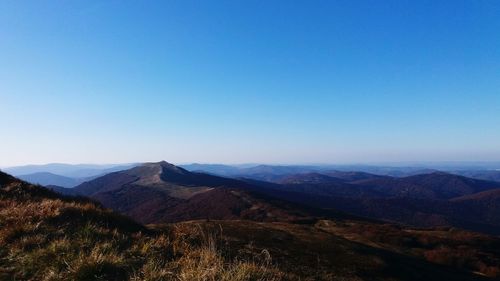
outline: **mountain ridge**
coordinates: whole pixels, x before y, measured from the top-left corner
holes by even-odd
[[[82,184],[73,189],[75,194],[88,196],[117,211],[130,216],[144,223],[171,222],[194,219],[252,219],[262,221],[285,220],[300,220],[310,218],[308,214],[295,210],[290,206],[287,210],[270,203],[267,199],[257,196],[255,192],[258,188],[248,183],[234,179],[225,178],[201,173],[191,172],[164,161],[153,163],[148,163],[123,171],[112,173]]]
[[[208,277],[212,280],[264,280],[274,281],[285,280],[332,280],[332,276],[345,280],[414,281],[421,280],[491,280],[500,274],[500,253],[494,251],[500,243],[499,238],[451,229],[411,229],[400,226],[362,220],[321,220],[298,224],[282,222],[258,222],[242,220],[208,221],[194,221],[172,224],[143,226],[126,217],[121,216],[88,199],[61,196],[42,187],[30,184],[0,172],[0,280],[39,280],[45,278],[56,280],[168,280],[180,276],[198,276],[200,281]]]

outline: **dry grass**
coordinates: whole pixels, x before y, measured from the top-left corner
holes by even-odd
[[[206,232],[199,228],[193,228],[188,232],[180,227],[173,227],[164,232],[149,231],[136,223],[101,207],[97,204],[87,201],[35,195],[24,191],[21,183],[14,186],[3,186],[0,190],[0,280],[155,280],[280,280],[285,276],[268,261],[259,259],[245,260],[225,255],[220,234]]]
[[[417,229],[412,229],[390,224],[377,224],[349,222],[341,224],[330,221],[320,221],[316,227],[334,234],[340,235],[349,240],[379,248],[410,255],[422,258],[432,263],[449,266],[458,269],[471,271],[489,277],[500,278],[500,240],[494,237],[453,228]]]

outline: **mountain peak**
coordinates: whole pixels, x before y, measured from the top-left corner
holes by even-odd
[[[137,177],[139,179],[135,182],[138,184],[145,185],[164,182],[167,178],[171,177],[175,177],[179,175],[185,175],[190,173],[183,169],[165,161],[161,161],[159,162],[153,162],[145,163],[129,170],[124,171],[124,173]]]
[[[182,168],[163,160],[164,161],[146,163],[138,167],[145,167],[154,169],[160,174],[189,174],[190,172]]]
[[[450,173],[442,171],[433,171],[435,172],[431,172],[430,175],[443,176],[457,176]]]

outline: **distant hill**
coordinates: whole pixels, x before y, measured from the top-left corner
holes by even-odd
[[[445,200],[492,189],[500,188],[500,183],[473,179],[441,172],[413,176],[400,178],[385,176],[380,176],[357,172],[334,172],[329,174],[335,174],[345,178],[344,179],[325,175],[317,173],[297,174],[281,177],[274,182],[281,184],[270,188],[320,195],[345,197],[350,198],[407,198],[441,200]],[[262,186],[262,183],[255,183]]]
[[[490,205],[485,205],[477,201],[468,201],[458,202],[442,200],[415,199],[413,198],[371,198],[367,199],[343,198],[333,198],[328,198],[328,202],[324,201],[320,203],[325,207],[334,207],[340,210],[361,216],[421,227],[429,227],[452,226],[475,231],[497,235],[500,235],[500,226],[498,200]],[[317,202],[311,201],[313,206],[318,206]]]
[[[278,180],[275,182],[282,184],[314,184],[335,183],[342,183],[345,181],[341,179],[333,177],[318,173],[306,173],[304,174],[295,174],[282,177]]]
[[[74,191],[73,188],[69,188],[56,185],[45,185],[44,187],[48,189],[58,193],[62,195],[74,196],[78,196],[77,195]]]
[[[449,199],[479,192],[491,189],[500,188],[500,183],[473,179],[442,172],[436,172],[428,174],[424,174],[400,178],[392,178],[388,177],[363,180],[355,183],[364,187],[381,192],[386,194],[390,197],[402,197],[432,199]]]
[[[309,173],[317,171],[321,167],[313,166],[304,166],[292,165],[288,166],[268,165],[257,165],[257,166],[241,169],[239,174],[241,175],[264,174],[283,175],[301,173]]]
[[[460,170],[456,171],[450,171],[450,174],[451,173],[471,178],[484,180],[500,182],[500,170]]]
[[[190,171],[197,171],[221,176],[237,178],[240,177],[264,181],[278,181],[284,176],[288,176],[296,174],[316,173],[320,173],[324,175],[341,178],[345,180],[358,180],[371,178],[379,176],[404,177],[414,175],[431,173],[438,170],[420,167],[392,167],[361,165],[261,165],[253,165],[237,166],[214,164],[189,164],[181,166]]]
[[[293,183],[282,184],[270,187],[270,190],[265,190],[270,194],[274,194],[272,190],[278,190],[288,192],[299,193],[318,196],[356,198],[383,198],[388,196],[385,193],[361,186],[343,182],[333,182],[311,183],[302,183],[297,182]],[[261,184],[260,184],[260,186],[266,186]],[[299,199],[302,196],[298,196]]]
[[[34,184],[38,184],[46,186],[49,185],[55,185],[63,187],[70,188],[80,184],[85,181],[93,178],[73,178],[62,176],[47,172],[39,172],[31,174],[23,175],[19,175],[18,178]]]
[[[338,171],[335,170],[331,171],[327,171],[321,172],[322,174],[333,177],[341,179],[348,182],[375,179],[384,178],[384,176],[372,174],[364,172],[352,171]]]
[[[138,164],[114,164],[104,165],[82,164],[77,164],[73,165],[71,164],[51,163],[53,164],[37,165],[31,165],[12,167],[4,168],[3,171],[11,174],[15,176],[26,175],[37,173],[50,173],[62,176],[73,178],[83,178],[103,175],[112,172],[128,169]]]
[[[468,178],[461,176],[440,172],[400,178],[384,176],[373,176],[361,174],[364,179],[349,181],[357,177],[360,173],[349,173],[352,177],[347,177],[346,182],[340,179],[314,174],[300,174],[284,177],[291,179],[280,184],[246,180],[261,187],[261,191],[281,199],[317,208],[334,209],[364,217],[384,220],[425,227],[438,226],[454,226],[489,233],[500,234],[500,202],[496,195],[500,187],[499,183]]]
[[[283,176],[302,173],[309,173],[318,171],[323,168],[316,166],[288,165],[289,166],[279,165],[257,165],[235,166],[212,164],[191,164],[189,165],[182,165],[182,167],[190,171],[198,171],[221,176],[237,178],[240,177],[250,178],[258,180],[262,180],[271,181],[279,179]]]
[[[322,220],[345,221],[358,221],[363,225],[381,220],[388,222],[427,228],[442,227],[448,228],[452,227],[500,235],[500,183],[475,179],[448,173],[440,172],[404,177],[379,176],[363,172],[332,171],[328,176],[320,172],[311,172],[291,174],[275,172],[268,167],[260,167],[263,175],[272,176],[274,182],[265,182],[254,179],[239,178],[228,178],[197,172],[192,172],[166,162],[144,164],[127,170],[110,173],[79,185],[72,190],[57,186],[49,186],[54,190],[65,194],[87,196],[116,211],[131,217],[140,223],[149,224],[174,223],[183,221],[198,220],[252,221],[262,223],[297,223],[310,225]],[[431,255],[449,255],[437,251]],[[345,235],[351,240],[351,232]]]
[[[239,167],[219,164],[202,164],[192,163],[194,164],[180,165],[178,166],[189,171],[194,171],[194,172],[198,171],[222,176],[230,177],[238,174],[240,170],[241,169]]]
[[[463,215],[466,216],[471,220],[479,218],[484,221],[490,224],[500,225],[500,189],[494,189],[481,192],[452,199],[453,204],[458,205],[464,213],[466,212],[468,213]]]

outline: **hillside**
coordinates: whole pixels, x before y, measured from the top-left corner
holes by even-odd
[[[452,199],[452,203],[458,206],[463,210],[469,210],[466,215],[469,219],[480,218],[484,221],[491,224],[498,225],[500,224],[500,189],[494,189],[481,192]]]
[[[405,198],[435,200],[448,200],[454,198],[473,194],[488,190],[500,188],[500,183],[468,178],[461,176],[440,172],[419,175],[400,178],[396,178],[387,176],[378,176],[360,172],[327,172],[330,176],[319,173],[314,173],[296,174],[285,176],[275,182],[281,185],[268,186],[270,188],[310,194],[314,195],[333,196],[348,198],[360,198],[364,199],[385,198]],[[265,184],[256,182],[259,186],[266,187]],[[330,175],[336,175],[339,177],[334,177]]]
[[[248,221],[203,221],[172,224],[143,226],[103,208],[89,200],[62,197],[41,187],[25,183],[0,172],[0,280],[201,280],[408,280],[489,280],[500,273],[498,246],[500,241],[496,238],[457,230],[422,230],[403,228],[397,226],[349,220],[324,220],[313,224],[263,223]],[[455,250],[459,244],[461,250]]]
[[[500,188],[500,183],[474,179],[442,172],[434,172],[434,173],[418,175],[400,178],[392,178],[388,177],[364,180],[355,183],[384,193],[391,197],[403,197],[429,199],[440,199],[445,200],[476,193],[492,189]]]
[[[158,163],[147,163],[128,170],[112,173],[85,183],[74,188],[73,193],[93,198],[108,207],[144,223],[174,222],[197,219],[248,219],[260,221],[289,221],[309,219],[311,215],[286,202],[277,202],[269,200],[256,192],[256,187],[245,182],[201,173],[191,172],[166,162]]]
[[[80,185],[71,190],[63,190],[53,187],[60,192],[87,196],[100,202],[109,208],[129,216],[142,223],[163,223],[202,219],[234,220],[243,219],[258,221],[313,221],[318,218],[338,218],[347,216],[339,211],[359,216],[423,227],[446,226],[454,226],[487,233],[500,234],[499,203],[495,201],[478,201],[456,202],[451,199],[474,194],[500,187],[500,183],[473,179],[441,172],[398,178],[355,172],[336,173],[345,179],[314,173],[305,173],[276,176],[278,184],[244,179],[232,179],[196,172],[191,172],[166,162],[147,163],[128,170],[111,173]],[[267,165],[258,169],[268,169]]]
[[[281,280],[285,275],[276,268],[258,257],[248,261],[236,256],[232,259],[216,247],[220,244],[198,228],[189,233],[182,232],[180,228],[173,226],[167,231],[153,231],[86,199],[64,198],[42,187],[26,183],[0,172],[0,253],[0,280],[73,280],[77,281],[100,280],[208,280],[277,280]]]
[[[315,208],[332,209],[363,217],[401,223],[420,227],[453,226],[493,234],[500,234],[500,203],[495,196],[499,183],[479,180],[440,172],[400,178],[370,176],[366,179],[342,182],[330,180],[310,180],[310,174],[300,174],[289,176],[292,180],[284,184],[267,183],[253,180],[245,180],[261,187],[260,191],[277,198]],[[322,177],[314,175],[313,179],[332,179],[332,177]],[[358,172],[350,172],[343,175],[359,175]]]
[[[79,194],[93,198],[110,208],[144,223],[156,223],[175,222],[198,219],[217,219],[230,220],[245,219],[257,221],[313,221],[319,218],[346,218],[346,214],[422,227],[451,226],[493,234],[500,234],[500,202],[493,200],[449,200],[451,199],[480,193],[499,186],[499,183],[473,179],[441,172],[398,178],[376,176],[356,172],[337,174],[347,179],[342,179],[315,173],[309,173],[280,176],[279,184],[245,179],[241,180],[231,179],[200,173],[192,172],[165,162],[147,164],[124,171],[112,173],[81,185],[73,190]]]
[[[460,170],[456,171],[450,171],[450,174],[451,173],[471,178],[483,180],[500,182],[500,170]]]
[[[315,208],[334,209],[360,217],[376,219],[421,227],[453,226],[480,232],[500,235],[500,203],[498,190],[493,190],[449,200],[441,200],[406,198],[386,198],[374,197],[362,198],[368,193],[360,193],[360,197],[346,197],[329,195],[325,192],[321,193],[321,189],[317,185],[312,189],[304,189],[301,185],[300,189],[296,188],[294,192],[276,189],[267,191],[273,196],[289,201],[307,205]]]

